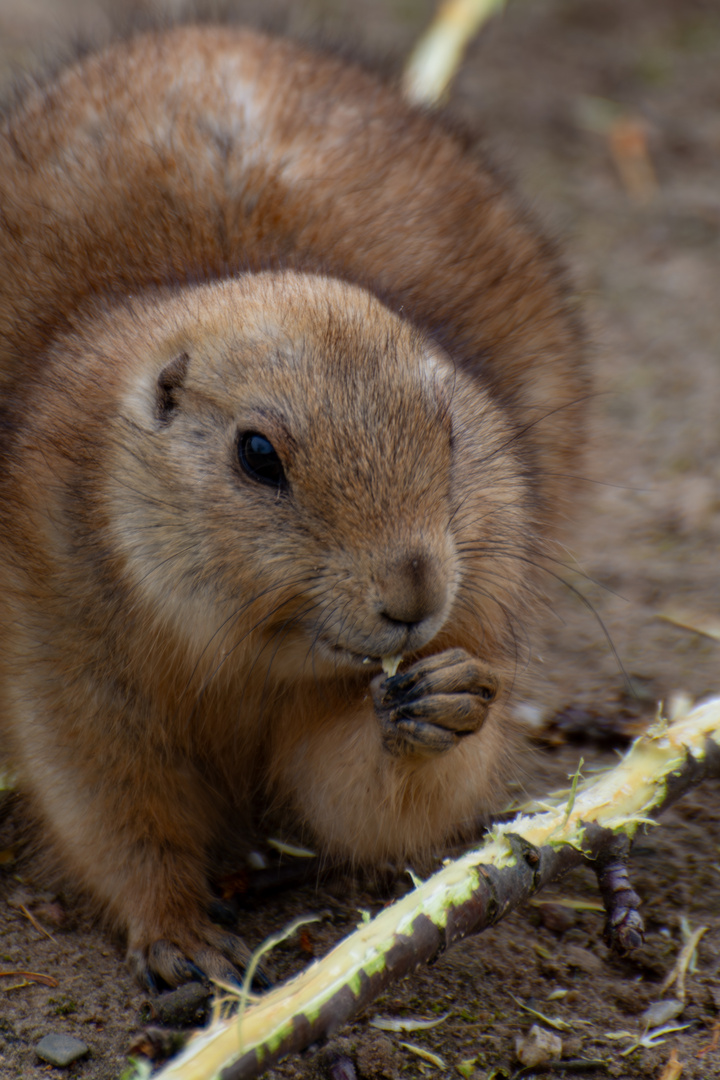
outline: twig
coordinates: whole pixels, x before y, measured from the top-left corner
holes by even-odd
[[[55,944],[57,944],[57,941],[49,931],[48,931],[41,925],[24,904],[20,904],[19,909],[25,916],[36,930],[45,936]]]
[[[44,974],[18,970],[0,970],[0,977],[21,977],[29,981],[39,983],[51,987],[56,987],[60,984],[52,977]]]
[[[715,1051],[720,1045],[720,1021],[715,1023],[712,1029],[713,1037],[710,1043],[699,1051],[696,1056],[698,1058],[704,1057],[706,1053]]]
[[[403,76],[403,91],[406,98],[413,104],[436,106],[442,99],[461,62],[463,54],[470,40],[490,17],[504,6],[505,0],[445,0],[428,30],[419,40],[408,61]]]
[[[685,976],[689,965],[700,939],[707,930],[707,927],[699,927],[696,931],[692,932],[681,951],[675,964],[665,979],[660,989],[661,996],[676,982],[676,996],[681,1001],[685,1002]]]

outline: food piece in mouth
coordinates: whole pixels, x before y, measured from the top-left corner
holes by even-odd
[[[388,678],[393,677],[396,673],[399,666],[402,661],[402,654],[398,654],[393,656],[383,656],[381,659],[382,668]]]

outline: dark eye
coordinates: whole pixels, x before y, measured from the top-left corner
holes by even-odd
[[[273,446],[265,436],[256,432],[244,432],[239,435],[238,451],[240,464],[249,477],[261,483],[279,488],[285,487],[287,483],[281,460]]]

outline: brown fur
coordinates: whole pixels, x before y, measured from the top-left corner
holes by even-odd
[[[2,540],[0,658],[2,725],[20,772],[69,868],[127,933],[130,949],[146,959],[160,939],[199,959],[219,940],[204,914],[211,851],[233,845],[258,819],[283,817],[329,852],[369,864],[419,855],[471,829],[479,814],[496,804],[513,744],[506,706],[519,634],[536,606],[534,565],[541,560],[575,472],[585,383],[577,331],[562,280],[547,246],[477,155],[366,72],[291,44],[245,31],[188,28],[139,37],[80,62],[6,116],[0,142],[0,335]],[[497,674],[505,687],[475,732],[438,753],[390,752],[368,688],[379,667],[359,660],[403,651],[415,662],[458,647]],[[237,432],[265,433],[282,458],[290,489],[277,492],[245,476],[237,461]],[[377,620],[382,606],[419,631],[404,638]]]

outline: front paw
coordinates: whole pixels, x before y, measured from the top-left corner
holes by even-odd
[[[374,706],[380,723],[384,747],[395,756],[414,754],[434,755],[446,752],[463,738],[477,731],[485,721],[491,703],[498,693],[499,681],[488,667],[462,649],[453,649],[420,660],[406,671],[387,678],[383,675],[376,677],[371,684]]]

